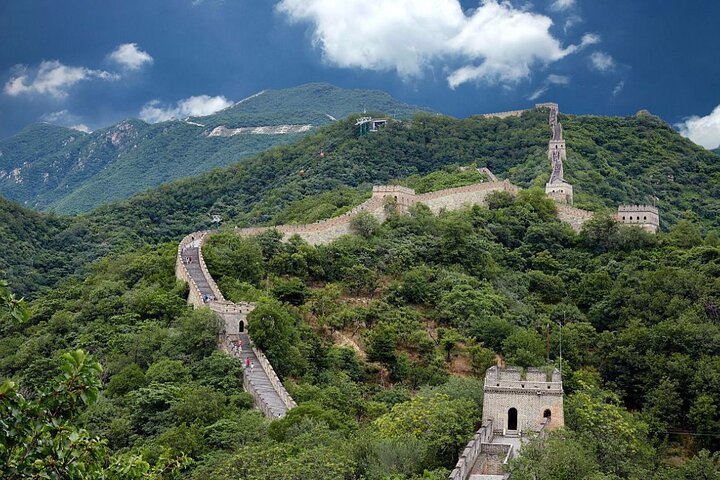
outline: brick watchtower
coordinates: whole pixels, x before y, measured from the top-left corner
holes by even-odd
[[[618,212],[615,217],[618,222],[625,224],[638,226],[651,233],[656,233],[659,227],[659,211],[655,206],[647,205],[622,205],[618,207]]]
[[[530,368],[524,372],[517,368],[502,368],[495,366],[487,369],[484,387],[483,422],[491,420],[495,433],[505,436],[520,435],[524,432],[539,432],[545,421],[545,429],[564,427],[563,398],[564,394],[560,372],[555,368],[550,373],[540,368]]]

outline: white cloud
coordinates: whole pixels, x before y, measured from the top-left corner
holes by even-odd
[[[193,96],[180,100],[174,105],[163,105],[157,100],[150,101],[143,106],[139,115],[141,119],[149,123],[154,123],[191,116],[203,116],[212,114],[218,111],[233,105],[231,101],[227,100],[224,96],[215,96],[201,95],[199,96]]]
[[[79,124],[69,127],[72,128],[72,129],[87,133],[91,133],[91,131],[90,129],[87,125],[83,124]]]
[[[612,95],[615,96],[619,95],[624,88],[625,83],[624,81],[620,81],[615,87],[612,92]]]
[[[605,72],[610,71],[615,69],[616,63],[612,56],[604,52],[598,51],[594,52],[590,55],[591,67],[596,70],[601,72]]]
[[[513,7],[508,1],[500,3],[496,0],[485,0],[475,9],[465,14],[458,0],[343,0],[281,0],[276,8],[293,22],[308,22],[313,24],[313,41],[322,51],[327,62],[340,67],[383,71],[394,70],[403,78],[422,76],[424,70],[436,62],[443,62],[448,72],[447,80],[452,89],[466,82],[480,80],[492,83],[515,83],[529,77],[533,66],[552,63],[599,39],[595,36],[589,36],[579,45],[564,47],[549,31],[552,21],[549,17]]]
[[[549,87],[547,84],[543,84],[543,85],[533,92],[528,98],[528,100],[533,101],[537,100],[537,99],[547,91]]]
[[[550,74],[545,80],[542,85],[531,94],[528,98],[528,100],[533,101],[537,100],[539,98],[549,90],[550,86],[555,85],[568,85],[570,82],[570,77],[561,75],[554,74]]]
[[[144,64],[153,64],[153,57],[146,52],[139,49],[137,43],[128,43],[120,45],[112,52],[107,57],[114,62],[129,70],[139,70]]]
[[[67,127],[88,133],[91,132],[90,128],[85,124],[82,117],[71,112],[66,109],[48,113],[47,113],[39,117],[42,121]]]
[[[3,90],[5,94],[12,96],[40,94],[52,96],[56,98],[62,98],[66,97],[70,88],[79,82],[92,79],[111,80],[119,80],[119,75],[100,70],[95,70],[84,67],[74,67],[65,65],[56,60],[41,62],[34,76],[28,72],[28,68],[24,66],[16,66],[16,71],[6,83]]]
[[[576,25],[577,25],[583,22],[583,18],[577,15],[570,15],[566,20],[564,26],[564,32],[566,33],[572,28]]]
[[[709,149],[714,149],[720,147],[720,104],[708,115],[703,117],[695,116],[691,116],[684,121],[676,125],[682,135],[688,138],[697,144]]]
[[[575,0],[556,0],[551,4],[550,9],[554,11],[561,11],[566,10],[574,6],[575,2]]]
[[[570,77],[561,75],[552,74],[548,76],[547,80],[550,84],[561,85],[566,85],[570,83]]]

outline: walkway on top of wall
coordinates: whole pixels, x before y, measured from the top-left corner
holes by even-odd
[[[273,380],[263,366],[252,346],[251,340],[247,333],[243,332],[238,336],[242,342],[242,351],[235,356],[241,360],[244,370],[244,383],[252,393],[258,408],[270,418],[282,418],[288,412],[289,408],[274,385]],[[182,249],[182,261],[186,270],[192,279],[203,298],[207,296],[213,299],[215,295],[210,285],[211,279],[207,278],[203,271],[201,264],[200,250],[197,246]],[[250,359],[252,367],[246,369],[246,358]],[[187,262],[188,258],[192,261]]]
[[[266,373],[261,367],[259,359],[251,347],[251,343],[250,338],[246,332],[238,334],[242,343],[242,349],[235,357],[241,359],[244,370],[245,382],[252,384],[253,389],[265,405],[265,408],[261,408],[262,411],[270,411],[273,418],[280,418],[286,415],[289,410],[275,389],[270,379]],[[250,358],[252,368],[245,367],[247,358]]]

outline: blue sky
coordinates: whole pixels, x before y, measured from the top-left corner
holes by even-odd
[[[132,116],[154,121],[191,114],[207,114],[263,89],[288,87],[309,82],[329,82],[342,87],[382,89],[398,99],[459,117],[485,112],[523,108],[540,101],[558,101],[563,112],[628,116],[643,108],[657,114],[699,143],[714,149],[720,140],[720,34],[720,2],[713,0],[538,0],[509,2],[450,0],[72,0],[2,0],[0,8],[0,138],[10,135],[31,122],[44,121],[93,130]]]

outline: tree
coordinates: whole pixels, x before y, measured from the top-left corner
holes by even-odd
[[[378,286],[379,280],[376,272],[360,264],[357,264],[343,270],[343,283],[351,294],[355,295],[359,295],[363,293],[373,293]]]
[[[520,328],[503,341],[503,351],[509,364],[525,368],[541,366],[545,363],[544,357],[545,347],[541,337],[533,330]]]
[[[263,251],[257,241],[240,237],[233,232],[212,235],[205,243],[203,250],[203,256],[208,268],[215,278],[228,277],[237,278],[257,285],[264,275]]]
[[[648,426],[618,405],[619,401],[614,394],[581,384],[580,390],[568,397],[565,404],[567,422],[566,426],[577,434],[579,439],[593,451],[601,469],[605,472],[614,474],[624,478],[632,477],[634,473],[641,471],[651,465],[655,452],[647,440]]]
[[[537,480],[541,479],[554,480],[570,480],[595,478],[591,476],[600,471],[592,451],[570,432],[560,431],[550,432],[548,439],[536,437],[523,444],[522,454],[516,457],[510,462],[509,471],[513,479],[522,480]]]
[[[435,394],[428,396],[419,395],[409,401],[395,405],[390,412],[377,419],[375,424],[381,437],[388,438],[395,438],[408,436],[425,441],[432,448],[435,458],[439,460],[439,465],[449,465],[458,451],[463,447],[472,434],[475,420],[466,413],[473,410],[474,406],[471,401],[462,399],[454,400],[443,394]]]
[[[683,219],[676,223],[671,229],[667,237],[671,244],[681,248],[690,248],[703,244],[703,239],[697,225],[688,220]]]
[[[85,430],[74,425],[73,421],[82,408],[97,401],[101,383],[99,377],[102,367],[81,349],[62,354],[61,374],[34,399],[27,400],[19,393],[15,384],[6,380],[0,387],[0,416],[2,423],[0,442],[0,477],[10,480],[26,478],[71,479],[160,479],[163,474],[175,472],[189,464],[189,460],[182,455],[176,458],[162,457],[153,468],[138,456],[130,455],[111,455],[106,446],[106,441],[92,436]]]
[[[376,234],[379,230],[381,225],[377,218],[371,212],[360,212],[350,219],[350,226],[353,232],[364,238],[369,238]]]
[[[15,323],[23,323],[28,319],[29,315],[24,299],[19,299],[10,291],[8,282],[0,279],[0,315],[7,313]]]
[[[294,320],[285,308],[275,300],[263,300],[258,302],[256,307],[248,316],[248,330],[256,346],[262,350],[271,362],[278,375],[282,376],[290,373],[293,369],[300,368],[302,360],[298,348],[299,337]]]
[[[133,390],[144,386],[147,382],[143,371],[137,364],[133,363],[124,368],[120,371],[112,376],[107,386],[107,392],[109,396],[121,396]]]

